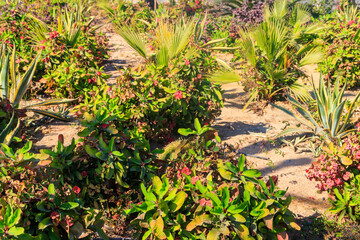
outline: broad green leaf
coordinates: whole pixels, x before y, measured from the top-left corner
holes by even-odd
[[[170,210],[173,212],[175,212],[179,210],[183,205],[186,199],[187,195],[184,191],[179,191],[181,192],[178,192],[170,204]]]
[[[46,217],[48,218],[45,218],[39,223],[38,228],[39,230],[43,230],[49,226],[51,226],[53,223],[50,217]]]
[[[203,214],[205,215],[196,216],[186,227],[186,230],[189,231],[191,231],[198,226],[200,226],[206,223],[210,224],[212,221],[211,216],[207,214]]]
[[[67,202],[62,204],[61,204],[59,208],[63,210],[70,210],[75,208],[79,206],[79,204],[75,202]]]

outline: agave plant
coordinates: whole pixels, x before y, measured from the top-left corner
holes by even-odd
[[[343,97],[346,85],[341,89],[339,89],[339,80],[337,80],[333,92],[329,82],[326,88],[322,78],[321,77],[319,84],[319,88],[317,90],[313,81],[313,90],[315,95],[315,99],[317,108],[317,117],[309,110],[307,104],[302,104],[292,97],[288,96],[290,102],[302,117],[301,117],[282,107],[275,105],[274,106],[282,110],[293,117],[302,124],[308,127],[308,129],[302,128],[287,128],[279,135],[282,135],[297,132],[310,133],[322,137],[329,142],[335,142],[346,136],[355,130],[350,122],[350,120],[354,112],[354,107],[360,95],[360,93],[358,93],[350,105],[348,109],[345,109],[346,100],[343,100]]]
[[[74,101],[73,99],[61,99],[49,100],[38,103],[25,106],[20,108],[19,106],[22,99],[29,86],[36,69],[37,64],[40,58],[41,52],[40,51],[27,68],[27,71],[21,76],[16,73],[17,68],[15,63],[16,59],[15,48],[13,50],[11,57],[9,52],[8,54],[4,45],[2,45],[0,53],[0,88],[1,92],[0,99],[8,99],[12,107],[17,111],[21,109],[28,110],[63,121],[67,121],[67,119],[62,117],[57,114],[53,112],[38,109],[34,109],[34,107],[53,105],[68,103]],[[12,138],[17,131],[19,126],[19,120],[16,128],[12,131],[12,126],[16,120],[14,111],[10,120],[8,124],[0,133],[0,143],[9,144]]]
[[[301,5],[297,5],[293,8],[290,8],[287,0],[276,0],[272,8],[266,7],[264,11],[264,21],[258,26],[252,29],[244,29],[240,31],[241,39],[241,53],[253,70],[247,77],[248,81],[255,83],[256,87],[252,87],[252,93],[248,103],[256,99],[265,99],[269,101],[274,100],[276,96],[283,95],[284,93],[291,92],[298,98],[303,100],[310,98],[307,88],[297,80],[304,74],[299,68],[307,65],[317,63],[323,59],[323,53],[309,42],[305,39],[320,30],[319,26],[312,24],[305,24],[311,20],[311,16],[308,10]]]

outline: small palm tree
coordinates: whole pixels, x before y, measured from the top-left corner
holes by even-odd
[[[307,24],[311,19],[309,11],[302,5],[296,5],[292,10],[288,5],[288,1],[284,0],[276,0],[272,8],[266,7],[264,13],[264,21],[258,26],[252,29],[244,29],[240,31],[241,39],[241,54],[252,68],[251,74],[247,78],[248,81],[253,82],[252,93],[248,103],[256,99],[265,99],[272,102],[276,97],[282,96],[287,92],[291,92],[298,98],[306,99],[310,97],[306,87],[298,81],[299,77],[304,75],[299,67],[320,62],[323,57],[323,53],[317,48],[307,41],[308,37],[316,33],[322,27],[312,24]]]
[[[117,31],[121,37],[123,37],[128,44],[143,57],[148,61],[156,63],[158,67],[167,66],[169,62],[179,56],[184,50],[193,48],[193,52],[197,46],[200,48],[207,47],[207,49],[222,50],[228,48],[220,47],[213,47],[209,48],[209,46],[225,40],[226,39],[218,39],[210,41],[204,44],[200,41],[204,30],[204,26],[206,19],[206,15],[205,18],[201,20],[188,20],[182,19],[175,24],[172,24],[166,21],[161,21],[155,29],[155,35],[150,37],[155,40],[156,48],[153,52],[149,52],[145,41],[140,33],[132,30],[127,25],[117,25]],[[192,43],[192,42],[196,44],[196,47]],[[118,24],[115,21],[114,24]],[[188,51],[192,53],[192,50]]]

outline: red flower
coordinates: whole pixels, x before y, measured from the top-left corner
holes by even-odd
[[[24,36],[20,36],[20,39],[24,39],[25,37]]]
[[[188,65],[186,66],[190,65],[190,61],[189,60],[185,60],[185,65]]]
[[[101,124],[101,127],[105,129],[109,127],[111,125],[109,124]]]
[[[176,91],[174,95],[175,95],[175,99],[182,99],[183,97],[183,93],[180,91]]]
[[[191,174],[191,170],[187,167],[184,167],[181,171],[182,174],[189,175]]]
[[[87,172],[86,171],[82,171],[81,174],[82,177],[85,178],[87,177]]]
[[[96,74],[100,76],[101,76],[101,72],[99,71],[98,70]]]
[[[168,140],[169,143],[173,142],[174,140],[173,136],[172,138],[171,136]]]
[[[75,186],[74,185],[73,190],[75,194],[79,194],[81,190],[79,187]]]

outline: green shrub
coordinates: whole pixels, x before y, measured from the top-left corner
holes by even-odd
[[[166,173],[162,178],[154,177],[148,188],[142,185],[143,201],[134,205],[124,212],[133,216],[137,212],[137,217],[132,221],[132,225],[137,229],[138,235],[144,238],[151,236],[161,239],[191,238],[210,239],[216,239],[221,236],[231,239],[254,239],[258,238],[275,239],[291,227],[299,228],[294,221],[294,215],[287,209],[291,201],[290,195],[284,200],[285,191],[277,190],[271,177],[267,183],[259,179],[261,173],[257,170],[247,168],[244,155],[235,161],[228,159],[219,159],[219,147],[216,142],[220,140],[217,136],[215,142],[210,140],[217,135],[210,128],[201,126],[196,119],[195,124],[195,130],[187,129],[180,129],[179,132],[186,135],[193,135],[187,139],[174,142],[165,148],[165,156],[172,156]]]
[[[358,46],[359,44],[359,36],[358,27],[359,25],[357,8],[347,6],[337,10],[330,14],[325,16],[322,21],[326,26],[321,36],[326,42],[324,48],[327,54],[325,60],[320,65],[320,69],[324,75],[326,81],[335,82],[339,78],[341,85],[346,83],[348,88],[360,87],[359,75],[360,71],[359,63],[360,54]]]

